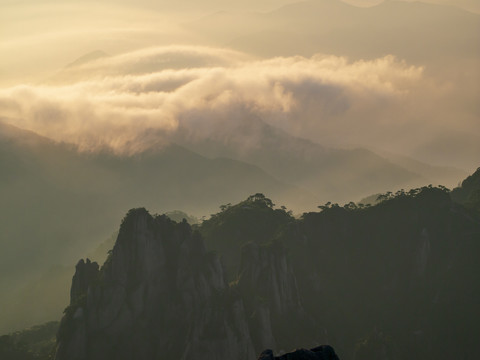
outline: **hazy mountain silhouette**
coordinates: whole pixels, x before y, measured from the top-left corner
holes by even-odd
[[[426,182],[437,185],[444,185],[452,189],[460,185],[459,179],[463,179],[469,175],[466,171],[454,167],[444,166],[434,166],[407,156],[386,152],[381,152],[380,150],[379,154],[393,163],[401,167],[419,175],[426,180]]]
[[[4,289],[20,286],[42,270],[59,262],[68,263],[80,252],[84,253],[110,235],[118,222],[118,218],[124,209],[143,204],[162,212],[178,208],[197,215],[210,213],[221,203],[238,201],[258,189],[267,193],[274,193],[285,202],[295,201],[316,203],[307,193],[280,182],[257,167],[225,158],[208,159],[175,144],[129,157],[120,157],[107,152],[91,154],[79,153],[74,146],[55,142],[9,125],[0,124],[0,198],[3,204],[0,219],[0,237],[2,244],[2,251],[0,255],[0,286]],[[12,322],[7,319],[12,313],[2,312],[2,325],[6,329],[15,324],[18,319]]]
[[[256,16],[249,18],[254,24],[243,30],[244,34],[236,39],[231,38],[230,46],[245,51],[266,56],[285,55],[304,55],[309,56],[317,52],[351,56],[357,58],[374,58],[388,54],[394,54],[409,61],[443,61],[442,57],[479,57],[480,51],[476,36],[480,28],[480,16],[457,8],[423,3],[411,3],[399,1],[389,1],[370,8],[360,8],[337,1],[322,0],[301,2],[287,5],[262,17]],[[215,28],[215,21],[221,22],[226,14],[218,14],[216,20],[214,16],[209,16],[205,28]],[[232,35],[238,34],[241,22],[240,19],[231,23],[239,27],[232,30]],[[226,33],[220,35],[225,39]],[[274,40],[281,38],[281,42]],[[203,29],[203,24],[198,30]]]
[[[388,158],[380,156],[371,151],[362,148],[352,149],[341,149],[329,148],[308,140],[293,136],[256,118],[245,116],[230,132],[203,138],[190,137],[188,129],[180,130],[176,137],[177,142],[199,153],[212,157],[221,155],[247,162],[258,166],[277,178],[305,189],[315,195],[319,202],[344,202],[364,197],[372,193],[419,186],[427,183],[455,185],[466,175],[463,171],[449,168],[430,166],[406,157],[392,156]]]
[[[71,63],[66,66],[68,68],[73,67],[80,66],[99,59],[110,56],[108,54],[101,50],[97,50],[86,54],[80,57]]]
[[[229,20],[230,25],[225,27],[217,39],[226,41],[229,33],[231,38],[227,45],[247,52],[265,56],[292,55],[302,55],[309,56],[315,53],[330,53],[358,58],[375,58],[389,54],[393,54],[410,62],[422,62],[426,61],[443,62],[452,58],[479,58],[480,50],[476,35],[480,30],[480,16],[455,7],[417,2],[387,1],[373,7],[363,8],[352,6],[337,0],[316,0],[290,4],[268,13],[255,15],[236,13],[229,14],[223,13],[213,14],[191,24],[192,28],[201,33],[204,29],[209,38],[215,36],[210,30]],[[241,27],[248,20],[249,27]]]
[[[4,205],[0,219],[2,245],[0,286],[9,290],[10,296],[2,296],[2,305],[12,310],[4,313],[3,323],[6,329],[17,324],[29,325],[29,318],[48,319],[48,311],[33,311],[33,315],[21,314],[15,296],[32,292],[29,285],[46,274],[52,266],[67,264],[79,253],[85,254],[111,234],[118,217],[127,207],[145,205],[160,212],[178,208],[198,216],[210,213],[220,204],[234,203],[251,193],[260,192],[271,194],[279,203],[297,211],[311,210],[317,205],[328,201],[345,202],[351,199],[357,200],[370,194],[432,182],[365,149],[347,150],[330,149],[306,140],[294,137],[255,118],[245,118],[236,129],[218,138],[196,139],[188,136],[180,130],[173,140],[182,145],[160,146],[133,156],[117,156],[106,150],[98,153],[79,153],[73,145],[56,142],[10,125],[0,124],[0,165],[3,171],[0,175],[0,196]],[[65,283],[66,275],[56,274],[57,284]],[[246,139],[255,141],[246,147]],[[18,260],[26,265],[18,268]],[[49,307],[53,312],[56,305]]]

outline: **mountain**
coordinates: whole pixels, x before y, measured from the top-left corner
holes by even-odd
[[[60,326],[56,359],[153,359],[157,358],[212,359],[218,358],[241,359],[254,358],[254,352],[241,299],[226,284],[222,267],[217,257],[206,252],[199,234],[193,231],[186,222],[176,223],[163,216],[153,217],[143,209],[129,211],[122,224],[115,247],[100,271],[96,263],[79,261],[73,280],[70,305]]]
[[[256,165],[277,178],[304,189],[315,195],[317,204],[329,201],[341,203],[362,198],[376,192],[383,192],[396,189],[417,187],[429,182],[441,184],[456,184],[466,174],[461,171],[454,171],[448,168],[434,167],[397,156],[389,158],[380,156],[373,152],[364,148],[350,149],[329,148],[308,140],[293,136],[276,127],[268,124],[258,117],[245,117],[227,133],[217,134],[204,138],[190,136],[188,129],[180,129],[175,138],[175,142],[207,157],[224,156]],[[307,206],[302,210],[311,210]]]
[[[480,168],[478,168],[475,173],[466,178],[461,184],[462,185],[454,189],[451,194],[452,198],[456,201],[462,204],[467,207],[475,210],[480,214]]]
[[[7,360],[49,360],[54,358],[55,352],[56,333],[59,326],[58,322],[53,321],[40,325],[34,326],[30,328],[5,335],[0,337],[0,358]]]
[[[303,269],[297,268],[300,292],[305,291],[303,298],[312,299],[304,304],[305,308],[311,310],[337,340],[350,342],[350,346],[345,348],[346,344],[335,344],[335,349],[354,351],[356,342],[361,353],[363,345],[372,352],[386,352],[395,358],[421,359],[442,357],[449,353],[454,356],[449,347],[462,349],[462,357],[476,358],[473,340],[480,332],[475,320],[479,315],[475,305],[479,298],[478,269],[471,254],[478,251],[480,244],[480,222],[472,217],[460,206],[452,202],[447,193],[437,189],[424,188],[414,195],[401,194],[368,209],[358,211],[332,207],[319,213],[305,216],[301,228],[292,230],[301,233],[296,236],[304,241],[303,250],[298,247],[291,247],[297,254],[297,262]],[[316,260],[319,254],[324,254],[321,261]]]
[[[279,341],[284,344],[292,344],[302,336],[301,322],[308,321],[300,303],[293,270],[288,263],[285,250],[282,245],[262,246],[251,244],[242,251],[241,275],[236,283],[227,283],[224,269],[217,256],[204,248],[202,236],[185,221],[177,223],[164,216],[152,216],[144,209],[132,209],[123,220],[116,243],[109,257],[100,269],[98,264],[87,259],[78,262],[72,282],[70,304],[66,309],[58,333],[58,341],[55,359],[173,359],[252,359],[266,347],[272,347]],[[327,346],[324,354],[332,353]],[[287,324],[292,328],[285,332]]]
[[[322,343],[332,344],[341,359],[435,359],[445,357],[475,359],[480,355],[475,345],[479,334],[480,271],[476,256],[480,249],[480,215],[453,200],[448,190],[443,187],[426,187],[384,195],[376,206],[326,205],[318,212],[305,213],[298,219],[292,218],[284,208],[276,209],[272,201],[261,194],[256,194],[236,205],[226,205],[211,219],[193,227],[185,221],[177,223],[164,216],[152,216],[144,209],[132,209],[123,220],[116,243],[109,257],[101,268],[88,260],[79,262],[72,283],[70,304],[66,310],[59,330],[56,359],[150,359],[165,357],[171,359],[254,359],[255,353],[266,359],[305,355],[312,356],[316,351],[299,350],[283,357],[265,349],[315,348]],[[467,180],[465,186],[477,185],[475,181]],[[222,256],[227,251],[241,256]]]
[[[219,204],[235,203],[253,193],[265,193],[297,212],[313,209],[317,205],[328,201],[337,202],[359,199],[370,194],[401,188],[408,188],[429,181],[367,150],[344,150],[330,149],[300,138],[295,138],[257,119],[246,118],[239,127],[228,136],[196,140],[180,132],[170,145],[156,148],[133,156],[118,156],[107,151],[96,153],[81,153],[72,145],[54,141],[0,122],[0,184],[0,196],[3,205],[0,220],[0,238],[2,245],[0,287],[5,290],[0,298],[0,305],[9,310],[2,314],[3,331],[12,330],[55,317],[67,294],[63,290],[68,280],[68,267],[78,254],[88,254],[113,232],[115,225],[123,210],[130,207],[144,205],[160,213],[179,208],[191,214],[206,214],[214,212]],[[34,283],[42,284],[50,279],[51,292],[43,293]],[[40,299],[33,307],[15,299],[33,297]],[[244,146],[243,138],[258,139],[252,146]],[[225,258],[230,252],[219,244]],[[15,266],[21,260],[26,266]]]
[[[387,159],[391,162],[401,167],[419,175],[425,180],[425,183],[430,183],[436,185],[443,185],[452,188],[457,187],[461,179],[464,179],[469,174],[465,171],[454,167],[442,166],[434,166],[403,155],[385,152],[378,152],[381,156]]]
[[[215,37],[210,30],[221,24],[227,17],[231,20],[217,38],[236,49],[267,57],[297,55],[311,56],[316,53],[328,53],[348,56],[354,58],[375,58],[391,54],[415,63],[446,61],[453,58],[478,58],[480,54],[477,35],[480,28],[480,19],[478,15],[455,7],[418,2],[386,1],[368,8],[356,7],[337,0],[312,0],[288,4],[276,10],[267,13],[254,15],[243,13],[217,13],[191,23],[190,27],[200,34],[204,33],[206,38]],[[248,28],[241,25],[249,23]]]
[[[99,50],[98,50],[87,53],[66,66],[66,68],[77,67],[102,58],[108,57],[109,55],[103,51]]]
[[[217,251],[222,260],[227,271],[227,276],[229,280],[235,280],[240,270],[241,256],[242,255],[241,248],[246,242],[263,243],[272,240],[274,235],[281,231],[288,223],[295,220],[291,214],[282,209],[274,209],[274,204],[262,194],[256,194],[235,205],[228,204],[223,206],[221,212],[216,214],[202,222],[198,227],[198,229],[205,239],[206,246],[210,249]]]
[[[100,153],[80,153],[73,145],[54,142],[33,133],[0,123],[0,198],[2,205],[0,212],[0,242],[2,246],[0,258],[0,286],[2,293],[0,304],[9,311],[2,312],[0,321],[3,331],[30,324],[27,315],[11,309],[18,308],[16,299],[5,300],[12,294],[55,265],[70,264],[78,253],[86,254],[112,233],[119,218],[124,210],[142,204],[162,213],[179,207],[191,214],[207,214],[215,211],[219,204],[238,201],[259,189],[264,192],[275,194],[287,205],[291,200],[309,202],[308,194],[277,180],[257,167],[238,161],[222,158],[209,159],[174,144],[129,157],[118,156],[107,151]],[[47,320],[51,316],[39,309],[37,321]]]
[[[67,295],[64,289],[69,277],[68,267],[79,254],[88,254],[112,233],[118,219],[125,208],[144,205],[160,213],[179,208],[191,214],[206,214],[214,212],[219,204],[235,203],[253,193],[265,193],[297,212],[313,209],[317,205],[328,201],[343,202],[376,193],[401,188],[407,188],[430,181],[367,150],[348,150],[330,149],[309,141],[291,136],[257,119],[246,118],[231,135],[201,140],[191,138],[180,132],[170,145],[158,147],[133,156],[118,156],[106,150],[98,153],[80,153],[73,145],[56,142],[10,125],[0,123],[0,197],[3,205],[0,220],[0,240],[2,244],[0,287],[4,290],[0,303],[6,310],[1,316],[2,331],[12,330],[56,317]],[[232,252],[213,237],[206,242],[216,242],[225,257],[232,256],[228,264],[239,263],[238,253]],[[38,301],[31,306],[16,299],[36,297]],[[259,140],[247,146],[242,145],[244,138]],[[49,283],[50,292],[42,292],[40,284]],[[262,219],[259,213],[249,219]],[[18,260],[26,265],[17,267]]]

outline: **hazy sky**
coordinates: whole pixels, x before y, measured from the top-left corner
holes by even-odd
[[[106,143],[120,152],[140,151],[148,146],[140,136],[147,129],[155,129],[165,138],[181,124],[190,126],[200,136],[207,136],[233,119],[239,110],[250,113],[297,136],[306,137],[325,145],[346,147],[361,146],[407,154],[434,163],[454,165],[470,170],[480,163],[480,135],[478,95],[479,85],[478,58],[460,55],[439,71],[439,61],[408,62],[394,52],[363,59],[319,50],[317,56],[293,55],[271,58],[256,53],[236,49],[229,41],[219,42],[217,34],[228,33],[228,26],[215,28],[211,38],[192,30],[191,24],[218,10],[241,11],[242,32],[256,22],[258,29],[258,17],[253,11],[267,12],[289,2],[275,0],[236,2],[215,0],[204,2],[184,0],[171,5],[165,1],[102,1],[91,3],[76,1],[0,1],[0,116],[12,123],[58,140],[74,141],[84,149],[94,149]],[[70,63],[85,54],[99,49],[108,56],[83,65],[65,68]],[[372,0],[348,0],[352,4],[366,6],[380,3]],[[474,10],[478,2],[465,0],[457,4]],[[284,28],[284,32],[295,34],[296,29]],[[336,31],[324,36],[336,37]],[[440,46],[444,34],[438,34]],[[440,0],[429,2],[449,3]]]
[[[87,2],[83,1],[64,1],[0,0],[0,54],[0,85],[10,85],[25,81],[39,81],[53,72],[86,53],[98,49],[115,54],[121,52],[153,45],[170,45],[178,43],[198,44],[199,39],[192,33],[185,29],[183,25],[204,15],[225,9],[251,11],[274,9],[284,4],[298,2],[286,0],[273,0],[238,2],[219,0],[202,1],[185,0],[181,1],[127,0]],[[480,0],[428,0],[433,3],[453,3],[459,6],[463,4],[476,5],[480,8]],[[363,6],[378,4],[382,0],[347,0],[348,3]],[[201,42],[209,42],[205,38]],[[333,2],[337,0],[322,0]]]

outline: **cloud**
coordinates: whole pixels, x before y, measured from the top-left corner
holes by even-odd
[[[132,152],[144,150],[155,142],[164,141],[180,127],[187,129],[195,136],[211,136],[218,132],[230,132],[241,120],[241,116],[254,115],[273,121],[294,114],[300,123],[317,111],[317,121],[325,121],[363,107],[371,108],[386,102],[391,102],[407,94],[411,85],[422,78],[422,68],[409,66],[391,56],[371,61],[350,62],[342,57],[317,55],[310,58],[297,56],[259,60],[235,51],[205,47],[174,46],[146,49],[97,60],[66,71],[63,75],[64,82],[51,85],[21,85],[0,90],[1,116],[15,119],[15,125],[31,130],[59,141],[75,142],[81,149],[94,151],[107,146],[118,152]],[[145,134],[150,134],[150,141],[145,141]]]
[[[230,67],[240,62],[251,60],[253,57],[237,51],[226,49],[220,49],[203,46],[193,46],[171,45],[172,46],[150,47],[133,51],[115,56],[111,57],[104,57],[73,67],[69,67],[65,69],[51,81],[61,83],[76,81],[88,78],[88,79],[131,75],[139,75],[144,74],[157,73],[163,70],[178,70],[196,68]]]
[[[245,119],[259,118],[292,134],[333,146],[359,145],[406,153],[404,149],[422,148],[426,143],[437,144],[429,152],[438,151],[438,139],[447,136],[456,127],[465,135],[463,147],[479,134],[475,105],[454,87],[427,77],[422,67],[412,66],[392,56],[366,61],[350,61],[345,57],[318,55],[308,58],[300,56],[259,59],[233,50],[194,46],[170,46],[166,47],[148,48],[100,59],[66,70],[51,83],[40,85],[26,84],[0,89],[0,117],[12,119],[13,124],[59,141],[74,142],[83,152],[109,148],[118,153],[131,154],[164,144],[180,132],[191,140],[213,138],[253,146],[262,139],[254,136],[240,138],[238,129]],[[458,122],[450,121],[454,116]]]

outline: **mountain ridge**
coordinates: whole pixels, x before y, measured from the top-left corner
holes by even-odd
[[[85,283],[84,266],[99,268],[81,261],[71,287],[76,290],[59,331],[57,360],[68,358],[69,354],[83,354],[77,359],[131,358],[132,350],[138,359],[156,357],[149,349],[157,343],[155,334],[151,343],[141,343],[131,337],[131,325],[157,333],[157,320],[165,319],[156,306],[147,310],[149,294],[162,293],[163,301],[169,301],[179,289],[198,280],[177,281],[201,264],[204,256],[214,262],[217,275],[208,278],[223,289],[222,296],[215,301],[217,311],[227,311],[234,302],[238,312],[228,320],[228,326],[237,327],[237,339],[250,339],[243,346],[258,353],[266,348],[304,346],[317,342],[332,344],[342,359],[383,359],[387,358],[434,359],[442,354],[452,356],[460,350],[468,358],[475,358],[477,351],[473,343],[480,330],[475,320],[478,314],[477,301],[480,297],[478,285],[478,266],[475,255],[480,246],[480,219],[461,204],[453,202],[447,189],[426,186],[412,191],[385,195],[383,201],[370,207],[327,205],[319,212],[306,213],[299,219],[289,220],[287,216],[283,227],[274,227],[254,241],[248,236],[239,236],[244,242],[233,241],[234,229],[220,236],[224,242],[242,254],[237,280],[227,283],[227,272],[213,250],[221,250],[210,241],[210,249],[201,244],[213,235],[201,231],[203,225],[192,228],[185,222],[173,223],[164,217],[152,216],[144,209],[133,209],[125,217],[114,250],[100,272],[97,278]],[[203,335],[206,318],[194,316],[171,325],[171,332],[181,334],[176,352],[170,354],[168,358],[220,358],[228,354],[229,358],[254,358],[252,354],[238,356],[237,343],[227,340],[229,351],[223,346],[232,332],[221,330],[223,321]],[[272,209],[273,203],[261,194],[254,194],[244,202],[224,209],[218,216],[221,225],[227,221],[220,216],[238,218],[237,212],[227,212],[236,207],[255,212],[263,207],[286,213],[285,209]],[[203,286],[193,286],[201,294],[179,298],[180,310],[185,306],[196,311],[212,311],[208,302],[213,300]],[[119,312],[105,334],[99,335],[96,325],[101,317],[109,316],[111,306]],[[106,348],[94,340],[93,335],[110,337],[119,347]],[[199,343],[187,339],[192,333],[208,342],[203,345],[204,352],[193,351]],[[123,350],[128,355],[112,353],[127,345],[116,342],[118,334],[134,347]],[[129,309],[119,305],[104,306],[126,296],[132,305]],[[313,355],[305,349],[285,356]],[[272,359],[273,351],[264,351],[260,358]],[[170,255],[154,260],[161,248]],[[223,319],[212,312],[207,319]],[[107,290],[112,286],[120,286],[125,290]],[[187,353],[181,357],[177,349],[186,349]],[[182,236],[177,236],[174,228],[182,229]],[[199,258],[182,259],[199,253]],[[154,269],[159,266],[168,269],[158,272]],[[162,345],[163,351],[170,351],[169,345]],[[170,304],[160,308],[168,313]],[[194,270],[202,278],[202,270]],[[151,285],[146,288],[142,285],[145,281]],[[164,275],[173,271],[175,277]],[[444,322],[443,312],[450,320]],[[191,310],[179,312],[191,315]]]
[[[81,153],[72,145],[52,142],[31,132],[19,131],[12,127],[0,125],[0,164],[3,170],[0,176],[0,196],[3,206],[0,213],[0,238],[3,244],[0,264],[0,283],[4,294],[1,298],[3,308],[15,308],[15,300],[8,307],[5,303],[8,293],[32,280],[40,272],[61,261],[67,264],[80,253],[85,253],[95,244],[110,236],[123,210],[136,205],[144,204],[158,211],[163,212],[179,207],[190,213],[203,214],[214,211],[220,203],[237,201],[259,188],[268,193],[280,192],[285,194],[284,202],[288,203],[288,199],[310,199],[308,193],[280,182],[257,167],[237,161],[226,159],[210,159],[194,153],[178,145],[165,149],[127,158],[118,157],[108,152],[99,154]],[[7,311],[2,314],[0,323],[7,328],[15,323],[12,312]],[[26,266],[16,267],[17,261],[22,261]],[[8,129],[9,139],[2,129]],[[158,209],[159,204],[165,208]],[[15,316],[23,317],[21,313]]]

